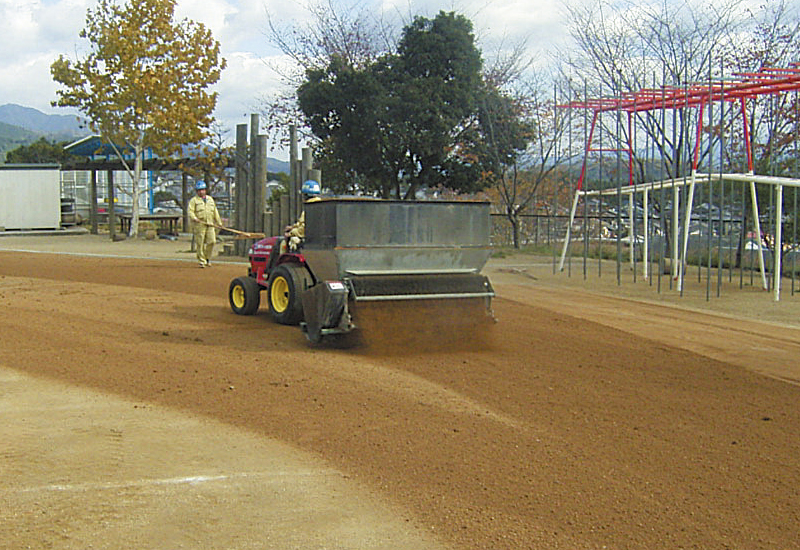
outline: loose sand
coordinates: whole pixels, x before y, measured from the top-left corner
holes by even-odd
[[[499,296],[493,303],[497,320],[481,343],[435,349],[436,334],[409,331],[406,349],[382,347],[377,340],[347,350],[310,346],[297,328],[274,325],[263,310],[251,318],[233,315],[227,305],[227,283],[245,270],[243,261],[220,258],[211,269],[196,269],[187,241],[109,241],[90,235],[53,238],[0,237],[0,434],[7,443],[0,453],[0,548],[147,547],[224,548],[797,548],[800,537],[800,373],[800,297],[788,293],[776,304],[765,292],[725,281],[720,298],[705,299],[705,282],[688,284],[684,297],[642,281],[618,284],[613,266],[598,278],[553,273],[550,260],[519,255],[491,261],[487,269]],[[388,317],[387,333],[404,320]]]

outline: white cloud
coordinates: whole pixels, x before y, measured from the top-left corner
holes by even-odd
[[[57,112],[55,108],[50,106],[50,102],[56,99],[56,85],[51,79],[49,69],[50,65],[57,56],[55,52],[31,53],[0,64],[0,80],[3,84],[0,88],[0,104],[13,103],[35,108],[41,111],[51,113]]]
[[[194,21],[203,23],[212,33],[215,38],[222,43],[229,43],[229,39],[236,36],[230,30],[227,22],[230,17],[235,17],[238,12],[238,8],[226,0],[181,0],[176,9],[176,19],[180,20],[185,18]]]
[[[5,58],[12,57],[16,51],[23,51],[30,50],[35,43],[39,33],[38,25],[35,20],[37,9],[37,3],[33,2],[25,4],[16,4],[11,1],[4,1],[0,5],[0,56]]]
[[[215,89],[219,94],[218,104],[215,113],[216,118],[232,131],[231,136],[236,124],[248,123],[250,114],[258,112],[259,108],[259,98],[264,95],[268,95],[280,89],[280,82],[278,76],[267,66],[267,59],[260,58],[249,52],[235,52],[228,55],[227,60],[227,67]]]
[[[5,59],[14,58],[18,55],[55,48],[74,50],[73,44],[79,41],[78,33],[85,23],[86,8],[90,3],[86,0],[62,0],[45,4],[39,0],[20,3],[12,0],[0,0],[0,54]]]
[[[512,2],[497,2],[487,5],[475,22],[476,27],[483,27],[491,34],[508,34],[514,36],[525,36],[535,34],[559,32],[559,18],[557,4],[548,2],[535,3],[527,1],[516,1]]]
[[[280,89],[281,80],[264,61],[282,62],[280,54],[268,41],[268,12],[280,27],[296,25],[309,16],[306,1],[240,0],[178,0],[176,17],[201,22],[208,27],[219,42],[228,65],[215,89],[220,94],[215,116],[233,133],[236,124],[249,122],[249,113],[257,111],[262,97]],[[87,9],[96,6],[96,0],[0,0],[0,104],[13,103],[33,107],[48,113],[65,113],[69,111],[50,107],[57,88],[50,76],[50,65],[61,53],[73,59],[85,56],[88,43],[78,36],[85,25]],[[534,3],[529,0],[468,0],[457,2],[451,0],[362,0],[357,9],[369,9],[379,16],[401,23],[408,21],[412,12],[431,17],[441,10],[456,10],[473,20],[476,32],[487,52],[503,37],[510,42],[529,36],[532,47],[541,49],[541,37],[548,46],[561,32],[555,1]]]
[[[50,106],[50,102],[56,99],[56,86],[50,75],[50,65],[60,54],[73,55],[79,47],[79,30],[84,26],[87,0],[63,0],[45,3],[41,1],[17,2],[10,0],[0,0],[0,83],[0,104],[13,103],[35,108],[44,112],[66,114],[74,111],[56,109]]]

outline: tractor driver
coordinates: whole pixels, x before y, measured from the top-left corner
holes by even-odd
[[[281,244],[281,252],[286,253],[288,249],[293,252],[297,251],[303,240],[305,235],[305,211],[303,210],[298,219],[293,225],[286,226],[284,233],[284,240]],[[304,203],[320,201],[319,197],[321,190],[320,184],[314,180],[306,180],[301,187],[301,191]]]

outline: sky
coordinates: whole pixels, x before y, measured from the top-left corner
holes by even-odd
[[[305,0],[177,0],[176,19],[184,18],[203,23],[220,43],[222,55],[227,61],[227,66],[215,88],[219,95],[215,116],[229,132],[228,136],[232,141],[237,124],[249,123],[251,113],[256,113],[263,97],[281,88],[280,79],[269,66],[286,61],[268,39],[268,14],[282,27],[303,22],[308,16]],[[73,60],[84,58],[89,44],[78,35],[85,26],[87,10],[96,6],[96,0],[0,0],[0,105],[11,103],[34,108],[49,114],[71,114],[76,112],[50,106],[56,98],[57,84],[51,79],[49,66],[61,54]],[[461,1],[421,0],[342,0],[342,6],[356,6],[392,17],[406,17],[410,13],[432,17],[440,10],[460,12],[473,21],[480,48],[487,52],[498,44],[526,40],[532,55],[539,57],[566,40],[562,1],[556,0],[465,0]],[[270,144],[271,151],[277,151],[279,157],[287,156],[274,144]]]

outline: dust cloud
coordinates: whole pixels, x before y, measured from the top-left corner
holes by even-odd
[[[446,352],[479,351],[493,349],[493,336],[497,323],[483,299],[447,299],[443,300],[420,300],[365,302],[357,303],[352,314],[358,328],[356,336],[352,341],[354,349],[367,354],[390,355],[409,355]]]

